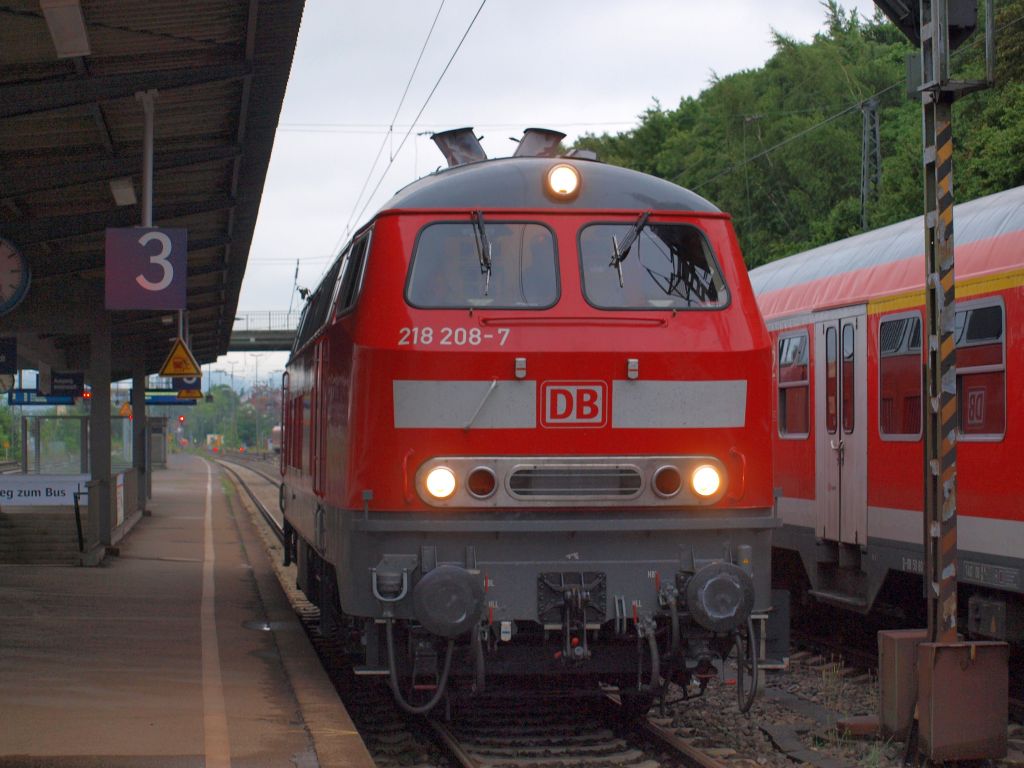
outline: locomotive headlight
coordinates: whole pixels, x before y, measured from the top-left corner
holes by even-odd
[[[560,200],[571,200],[578,194],[581,182],[579,171],[573,166],[566,164],[558,164],[551,168],[547,175],[547,189],[554,198]]]
[[[691,485],[695,493],[703,497],[709,497],[717,493],[721,485],[721,476],[719,470],[713,466],[708,464],[704,464],[697,467],[693,472],[691,476]]]
[[[425,486],[428,493],[433,497],[439,499],[445,499],[449,497],[454,493],[456,485],[455,475],[451,469],[445,466],[437,466],[430,470],[426,476],[425,481]]]

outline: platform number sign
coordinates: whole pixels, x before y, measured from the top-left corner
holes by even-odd
[[[138,227],[106,229],[106,308],[115,310],[138,309],[167,310],[186,309],[187,229],[150,228]]]

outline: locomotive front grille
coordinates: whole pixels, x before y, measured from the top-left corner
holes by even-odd
[[[625,502],[632,502],[651,507],[674,507],[705,506],[719,502],[729,484],[726,466],[716,457],[704,455],[598,456],[583,459],[565,456],[477,456],[437,456],[424,461],[417,469],[414,484],[420,499],[434,507],[456,507],[615,508]],[[713,465],[725,480],[717,493],[708,497],[699,497],[687,481],[703,465]],[[436,497],[428,491],[426,484],[428,474],[438,467],[455,477],[454,491],[447,497]],[[658,485],[656,479],[665,468],[674,469],[680,487],[667,490]],[[489,492],[480,492],[479,475],[487,475]]]
[[[508,489],[512,496],[521,499],[556,498],[562,499],[617,498],[626,499],[638,496],[643,488],[643,479],[639,468],[630,466],[546,466],[542,467],[521,467],[514,470],[508,478]]]

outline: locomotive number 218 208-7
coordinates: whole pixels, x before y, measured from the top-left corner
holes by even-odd
[[[421,327],[412,326],[400,328],[398,345],[418,345],[427,346],[431,345],[446,346],[477,346],[497,339],[499,346],[504,346],[510,334],[510,328],[496,328],[492,331],[484,331],[480,328],[448,327],[434,328],[429,326]]]

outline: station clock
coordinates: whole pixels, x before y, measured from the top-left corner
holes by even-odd
[[[28,262],[21,250],[10,241],[0,237],[0,316],[6,314],[12,310],[24,299],[30,284],[31,274]]]

